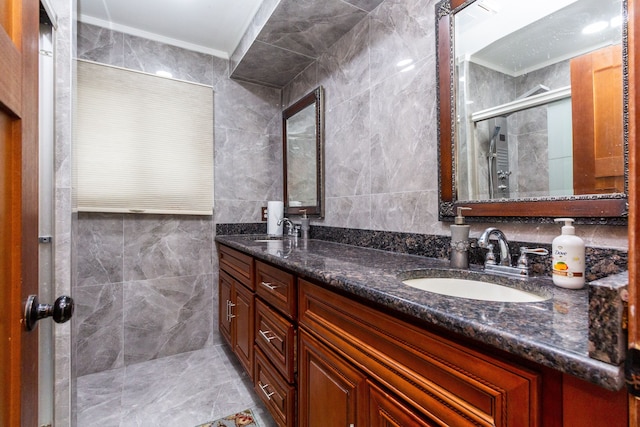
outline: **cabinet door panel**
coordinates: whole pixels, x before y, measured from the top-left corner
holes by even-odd
[[[233,279],[227,274],[220,270],[219,277],[219,329],[223,337],[231,347],[232,346],[230,309],[230,305],[232,302],[232,293]]]
[[[252,292],[240,285],[235,285],[235,305],[232,313],[236,316],[231,320],[235,323],[232,329],[236,339],[234,345],[234,352],[238,357],[241,363],[245,368],[251,378],[253,378],[253,358],[254,326],[254,296]]]
[[[367,425],[366,398],[366,377],[359,371],[348,364],[319,342],[304,331],[300,331],[299,338],[299,409],[299,425],[303,427],[319,427],[334,426],[338,427],[361,426]]]

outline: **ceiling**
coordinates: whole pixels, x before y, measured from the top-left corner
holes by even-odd
[[[241,38],[263,0],[89,0],[78,0],[78,19],[83,22],[108,28],[118,31],[228,59],[236,48]]]
[[[621,20],[617,21],[619,26],[610,25],[598,33],[584,34],[583,30],[587,25],[599,22],[614,22],[613,18],[621,16],[622,9],[621,0],[542,0],[527,3],[532,9],[522,10],[523,6],[516,2],[505,0],[481,0],[456,15],[456,55],[509,75],[516,76],[577,56],[601,47],[620,43],[622,37]]]

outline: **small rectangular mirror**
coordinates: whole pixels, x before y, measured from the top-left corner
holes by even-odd
[[[324,140],[323,129],[323,88],[320,86],[283,111],[283,142],[284,192],[285,214],[290,215],[299,215],[305,212],[309,216],[324,218],[323,146]]]

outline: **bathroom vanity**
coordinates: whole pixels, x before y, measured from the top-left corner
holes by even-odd
[[[530,303],[509,303],[449,297],[414,289],[401,282],[405,279],[438,271],[451,276],[482,273],[447,269],[448,261],[381,251],[321,241],[272,240],[259,235],[216,236],[220,264],[220,330],[254,383],[255,389],[280,426],[609,426],[627,426],[627,399],[621,367],[588,357],[588,290],[571,291],[553,287],[548,278],[531,278],[521,284],[545,296],[545,301]]]

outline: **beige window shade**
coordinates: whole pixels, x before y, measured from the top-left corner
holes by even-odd
[[[79,211],[102,212],[134,212],[211,215],[213,207],[213,91],[209,87],[82,61],[78,61],[78,91],[75,148],[77,175],[77,205]]]

